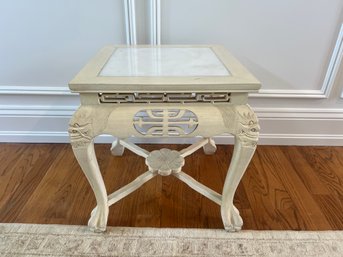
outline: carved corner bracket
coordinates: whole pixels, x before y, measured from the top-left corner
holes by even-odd
[[[236,107],[236,111],[238,115],[238,119],[236,136],[238,137],[241,142],[243,146],[250,147],[256,147],[259,135],[260,128],[257,116],[256,115],[252,109],[247,105],[242,105],[244,106],[238,106]]]

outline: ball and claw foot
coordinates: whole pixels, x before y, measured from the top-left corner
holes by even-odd
[[[108,216],[108,207],[106,208],[100,208],[96,207],[92,210],[91,215],[91,216],[88,222],[88,225],[91,231],[99,233],[106,231],[106,228]]]
[[[226,216],[225,214],[225,220],[223,217],[223,221],[225,229],[228,232],[236,232],[241,230],[243,225],[243,221],[239,213],[238,209],[234,206],[232,207]]]

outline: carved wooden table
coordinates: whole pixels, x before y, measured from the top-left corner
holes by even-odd
[[[109,206],[126,196],[157,175],[173,175],[203,195],[221,206],[221,215],[225,229],[229,231],[236,231],[241,229],[243,222],[239,212],[233,204],[233,198],[237,187],[254,153],[259,133],[259,127],[257,117],[247,103],[248,93],[258,91],[260,83],[221,46],[141,46],[137,47],[109,46],[102,49],[94,59],[89,62],[69,84],[71,91],[80,93],[81,105],[71,119],[69,131],[71,143],[74,153],[95,194],[97,205],[92,212],[88,225],[93,231],[106,231]],[[206,154],[212,154],[217,150],[212,136],[228,133],[235,135],[235,147],[222,193],[220,194],[203,185],[182,171],[185,157],[203,147]],[[147,171],[125,186],[111,194],[107,193],[94,151],[93,138],[101,134],[109,134],[118,139],[112,144],[111,152],[115,155],[121,155],[125,148],[145,158]],[[128,141],[130,137],[156,138],[161,137],[197,137],[198,142],[180,151],[165,149],[149,152]]]

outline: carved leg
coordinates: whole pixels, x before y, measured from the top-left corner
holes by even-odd
[[[122,156],[124,152],[125,149],[126,148],[119,143],[119,139],[117,137],[117,139],[113,141],[111,148],[112,149],[110,149],[113,156]]]
[[[231,162],[225,182],[223,190],[222,197],[221,213],[224,226],[227,231],[236,231],[240,230],[243,224],[242,218],[240,217],[239,212],[233,204],[233,200],[235,192],[240,181],[254,153],[256,147],[248,147],[243,145],[240,139],[236,137],[234,152],[232,158]]]
[[[84,147],[73,147],[74,154],[80,165],[92,188],[96,198],[97,206],[92,210],[91,217],[88,222],[90,229],[96,232],[101,232],[106,230],[107,221],[108,217],[108,211],[107,194],[104,182],[100,172],[96,157],[95,155],[93,141]]]
[[[215,153],[217,149],[216,145],[213,139],[212,138],[208,138],[208,142],[207,144],[203,146],[204,153],[207,155],[211,155]]]
[[[239,117],[235,139],[235,143],[234,150],[227,176],[225,181],[222,195],[221,214],[224,226],[226,230],[231,232],[241,230],[243,222],[238,210],[234,205],[233,202],[234,195],[240,181],[244,174],[247,167],[248,166],[255,151],[259,133],[259,125],[256,116],[248,106],[246,106],[241,109],[237,109]]]
[[[92,124],[79,125],[78,123],[74,123],[74,124],[70,126],[69,132],[73,151],[78,162],[83,172],[87,178],[91,186],[96,198],[97,204],[96,208],[92,210],[91,217],[88,222],[88,225],[92,231],[99,232],[105,231],[107,223],[109,209],[108,204],[107,194],[105,186],[97,161],[95,153],[94,148],[92,132]]]

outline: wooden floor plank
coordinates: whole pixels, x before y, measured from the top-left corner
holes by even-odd
[[[21,163],[24,158],[23,153],[27,149],[30,145],[19,144],[15,144],[11,145],[7,144],[0,145],[0,161],[1,165],[0,166],[0,209],[8,201],[15,190],[19,185],[20,181],[20,177],[24,176],[28,169],[21,169],[22,163]]]
[[[30,145],[26,144],[0,144],[0,164],[1,162],[0,169],[0,176],[3,176],[10,171],[11,166],[14,166],[17,162],[21,155]],[[6,183],[2,177],[1,181],[5,183]]]
[[[343,205],[336,195],[314,195],[314,198],[326,217],[330,224],[332,229],[337,230],[342,230],[343,224]]]
[[[299,176],[297,174],[289,160],[279,146],[273,146],[265,149],[265,153],[269,156],[269,162],[265,161],[269,167],[270,172],[275,172],[275,168],[278,168],[277,176],[281,179],[282,183],[291,197],[293,202],[301,214],[308,229],[313,229],[317,227],[320,229],[331,228],[329,223],[322,211],[313,198],[310,192],[309,192]],[[307,210],[313,210],[310,212]]]
[[[13,190],[7,201],[1,206],[0,213],[0,220],[7,222],[13,222],[20,213],[21,209],[34,192],[39,183],[44,177],[46,173],[46,169],[64,147],[61,145],[50,145],[46,144],[39,147],[32,145],[25,150],[16,165],[10,171],[11,174],[18,174],[18,176],[12,175],[10,181],[13,181]]]
[[[277,230],[288,229],[294,229],[299,230],[308,228],[297,207],[293,201],[290,194],[285,187],[280,179],[275,172],[275,167],[271,165],[272,161],[266,153],[266,147],[260,147],[255,154],[251,164],[242,180],[242,183],[247,193],[247,197],[250,203],[252,212],[255,214],[255,223],[258,229],[273,229]]]
[[[64,221],[72,222],[79,221],[74,224],[84,224],[88,217],[90,210],[89,203],[95,203],[94,198],[86,179],[78,165],[70,146],[66,146],[55,159],[47,170],[46,174],[37,186],[36,189],[31,196],[26,202],[20,214],[17,219],[17,222],[32,223],[40,223],[63,224]],[[73,220],[70,216],[75,214],[83,216]],[[85,195],[89,196],[85,199]],[[82,202],[82,208],[80,205]]]
[[[343,152],[338,153],[335,151],[336,147],[310,147],[308,148],[299,148],[302,154],[304,159],[313,166],[315,170],[314,175],[319,177],[322,182],[326,186],[329,191],[334,193],[338,195],[343,195],[343,165],[342,160]]]
[[[289,163],[297,174],[308,191],[312,194],[329,194],[330,191],[327,187],[326,183],[324,183],[316,171],[315,167],[310,163],[302,156],[303,152],[301,151],[302,147],[289,146],[291,147],[282,147],[281,149],[288,160],[293,160],[289,162]],[[309,147],[306,149],[310,149],[313,147]]]
[[[244,220],[244,229],[275,229],[318,230],[343,229],[342,219],[343,193],[342,189],[343,171],[343,147],[299,147],[259,146],[253,159],[237,190],[234,201]],[[65,144],[0,144],[0,222],[52,223],[63,224],[87,224],[91,210],[95,207],[95,199],[90,187],[73,155],[71,147]],[[155,177],[137,191],[110,207],[109,226],[181,227],[222,228],[219,206],[202,196],[174,177]],[[98,161],[109,193],[130,182],[147,169],[144,159],[126,150],[123,157],[112,157],[109,151],[109,145],[96,145]],[[214,190],[221,193],[232,152],[232,146],[219,146],[216,155],[208,156],[200,150],[186,159],[185,172]],[[149,151],[163,147],[179,150],[186,146],[176,145],[141,145]]]

